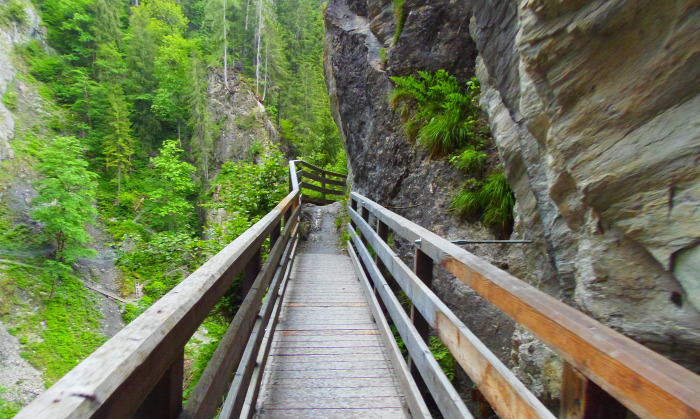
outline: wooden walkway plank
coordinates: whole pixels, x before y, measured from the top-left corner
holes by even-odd
[[[405,399],[398,384],[396,373],[389,359],[375,322],[350,261],[346,255],[336,254],[301,254],[295,260],[264,376],[257,408],[257,418],[318,418],[350,417],[405,418],[410,417]]]

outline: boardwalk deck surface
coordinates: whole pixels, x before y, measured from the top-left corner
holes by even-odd
[[[363,293],[347,255],[338,254],[306,253],[302,250],[295,260],[289,287],[286,293],[270,356],[264,376],[262,392],[258,402],[258,418],[410,418],[401,391]]]

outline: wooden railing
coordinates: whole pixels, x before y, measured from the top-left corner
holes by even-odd
[[[624,418],[629,410],[644,418],[700,418],[700,377],[650,350],[423,228],[388,210],[360,194],[352,193],[348,203],[351,222],[348,226],[353,246],[348,243],[351,259],[356,260],[359,276],[371,278],[374,291],[381,299],[409,352],[412,373],[423,381],[445,417],[471,417],[426,346],[426,340],[431,329],[436,333],[501,418],[550,418],[554,417],[540,402],[452,312],[430,289],[434,264],[438,263],[548,345],[564,359],[561,411],[561,418]],[[386,242],[390,233],[415,244],[414,269],[407,267]],[[413,303],[410,313],[406,312],[394,295],[400,287]],[[369,224],[376,221],[376,231]],[[377,256],[372,257],[368,245]]]
[[[347,176],[345,175],[325,170],[318,167],[302,161],[297,160],[292,163],[301,168],[295,172],[299,182],[299,186],[302,191],[302,196],[305,202],[323,205],[332,203],[336,201],[345,194],[346,182]],[[304,193],[304,189],[320,193],[320,197]],[[335,199],[326,198],[327,195],[332,195]]]
[[[319,176],[331,184],[329,177],[345,178],[341,175],[325,171],[299,161],[291,161],[290,166],[290,192],[272,211],[164,296],[19,413],[18,418],[57,418],[80,417],[209,418],[215,415],[224,397],[220,418],[249,417],[253,412],[259,386],[296,249],[302,186],[297,180],[298,164],[309,170],[301,172],[304,177]],[[184,346],[240,274],[244,299],[197,384],[183,408]],[[264,244],[269,237],[269,254],[263,264],[261,256]]]

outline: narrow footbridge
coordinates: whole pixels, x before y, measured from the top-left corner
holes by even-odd
[[[346,177],[297,160],[290,162],[290,192],[270,213],[221,251],[19,413],[18,418],[185,418],[238,417],[301,418],[488,417],[490,408],[503,418],[551,418],[555,417],[430,289],[434,270],[441,266],[543,341],[563,359],[560,418],[624,418],[629,417],[700,418],[700,377],[443,239],[357,193],[350,193],[347,211],[349,215],[347,253],[340,253],[334,245],[310,246],[299,240],[301,202],[331,203],[345,194]],[[239,276],[246,296],[195,388],[183,404],[184,355],[186,343]],[[471,413],[432,355],[427,343],[430,336],[438,336],[473,382],[480,403]],[[400,241],[414,245],[413,267],[409,268],[389,244]],[[408,354],[403,355],[393,334],[397,331]]]

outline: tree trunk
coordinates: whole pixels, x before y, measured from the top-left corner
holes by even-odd
[[[262,21],[262,9],[263,7],[262,0],[259,0],[258,20],[257,37],[257,46],[256,69],[256,95],[259,95],[259,84],[260,62],[260,51],[261,43]]]
[[[223,5],[223,16],[222,14],[223,23],[224,57],[224,80],[227,91],[229,88],[227,73],[227,32],[226,9],[227,9],[226,4],[226,0],[224,0]]]
[[[265,57],[264,78],[263,94],[262,99],[263,103],[264,103],[266,96],[268,80],[268,46],[266,42]]]

